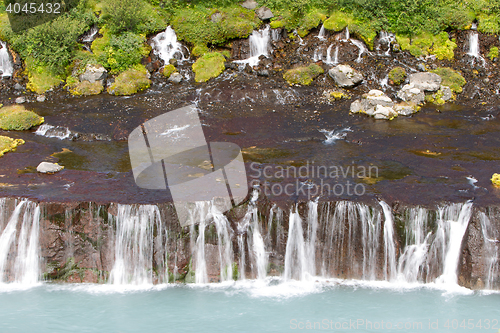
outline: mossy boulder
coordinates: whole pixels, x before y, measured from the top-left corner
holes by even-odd
[[[31,111],[26,110],[23,106],[19,105],[13,105],[0,108],[0,129],[7,130],[27,130],[32,127],[40,125],[44,122],[44,118]]]
[[[207,82],[210,78],[214,78],[218,76],[223,72],[225,68],[224,64],[225,60],[224,56],[220,53],[216,52],[210,52],[212,53],[207,53],[198,59],[192,66],[193,71],[195,74],[195,82]]]
[[[286,25],[285,24],[283,21],[279,20],[274,20],[276,21],[271,21],[270,23],[270,27],[273,29],[282,28]]]
[[[172,73],[176,72],[177,70],[174,65],[170,64],[169,64],[165,66],[164,67],[162,72],[165,77],[168,78],[170,77]]]
[[[465,78],[459,72],[447,67],[443,67],[430,71],[439,75],[442,79],[441,85],[450,87],[451,91],[455,93],[461,93],[463,87],[466,83]]]
[[[318,27],[318,26],[321,22],[322,21],[326,19],[326,15],[323,14],[323,13],[316,9],[313,10],[305,14],[301,19],[298,25],[297,32],[299,36],[304,37],[308,34],[311,29]]]
[[[348,14],[343,12],[337,11],[332,14],[328,19],[324,21],[324,28],[328,30],[336,31],[340,31],[344,29],[348,26],[348,24],[352,22],[353,19],[351,15]]]
[[[435,55],[439,60],[447,59],[452,60],[454,57],[454,50],[457,46],[457,45],[454,39],[450,40],[447,32],[443,31],[436,35],[426,33],[416,36],[411,39],[404,36],[396,35],[396,39],[402,49],[410,52],[413,56],[418,57],[430,55]]]
[[[315,78],[325,72],[318,64],[312,64],[308,66],[297,67],[289,70],[284,73],[283,78],[291,85],[295,84],[304,85],[310,85]]]
[[[0,157],[1,157],[6,153],[10,151],[14,151],[17,147],[17,146],[21,145],[25,143],[24,140],[20,139],[14,139],[4,136],[0,136]]]
[[[498,186],[496,187],[500,187],[500,174],[496,173],[494,175],[493,173],[491,180],[493,185]]]
[[[85,96],[96,95],[100,94],[103,90],[104,89],[103,85],[101,81],[96,81],[92,83],[88,81],[82,81],[84,82],[79,82],[69,86],[69,90],[71,94],[78,96]]]
[[[406,77],[406,72],[404,68],[400,67],[396,67],[392,69],[391,70],[388,75],[389,81],[390,84],[395,85],[399,85],[403,83],[405,81]]]
[[[149,73],[144,66],[138,65],[119,74],[116,78],[114,82],[108,89],[108,93],[115,95],[131,95],[143,90],[149,88],[151,82]]]

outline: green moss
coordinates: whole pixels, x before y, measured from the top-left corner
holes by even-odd
[[[496,187],[500,187],[500,174],[496,173],[494,175],[493,173],[491,180],[493,185],[498,186]]]
[[[493,34],[497,34],[500,33],[500,18],[498,14],[488,15],[484,14],[480,14],[479,16],[478,14],[478,25],[477,30],[483,33]]]
[[[429,95],[425,95],[425,102],[428,103],[434,103],[435,101],[433,94],[427,94]]]
[[[341,91],[332,91],[329,93],[329,97],[332,99],[337,100],[346,99],[350,99],[350,96]]]
[[[0,157],[1,157],[6,153],[10,151],[15,151],[16,147],[25,143],[24,140],[20,139],[13,139],[8,137],[2,136],[0,136]]]
[[[374,45],[374,41],[377,35],[377,28],[366,22],[356,21],[349,26],[350,33],[359,38],[367,45],[370,50],[373,50]]]
[[[192,50],[191,54],[195,57],[200,57],[204,55],[205,54],[210,52],[210,49],[204,44],[200,44],[202,45],[195,45]]]
[[[177,71],[177,70],[174,65],[170,64],[169,64],[165,66],[164,67],[162,72],[163,74],[166,78],[169,78],[171,74]]]
[[[430,71],[437,74],[442,77],[442,86],[449,86],[453,93],[462,93],[462,88],[466,83],[465,78],[458,72],[450,68],[444,67]]]
[[[148,88],[152,82],[149,79],[149,73],[144,66],[138,65],[133,68],[128,69],[117,76],[114,83],[108,88],[108,93],[116,95],[131,95]]]
[[[223,55],[217,52],[211,52],[213,53],[208,53],[199,58],[192,66],[193,71],[195,74],[195,82],[207,82],[210,78],[214,78],[220,75],[224,71],[225,67],[224,65],[225,59]]]
[[[23,106],[19,105],[13,105],[0,108],[0,129],[7,130],[27,130],[32,127],[40,125],[44,122],[44,118],[31,111],[26,110]]]
[[[100,94],[103,90],[104,89],[103,84],[99,81],[93,82],[95,83],[91,83],[88,81],[84,81],[82,82],[78,82],[69,86],[69,90],[71,94],[79,96],[81,95],[86,96],[92,95],[96,95]]]
[[[499,48],[495,46],[491,46],[488,55],[489,59],[492,60],[499,57]]]
[[[39,65],[35,65],[32,58],[28,58],[26,61],[26,72],[28,79],[27,88],[32,91],[38,93],[36,94],[41,94],[59,85],[63,81],[61,77],[53,74],[47,66]]]
[[[389,72],[388,77],[390,81],[391,84],[398,85],[402,84],[405,80],[407,75],[405,69],[401,67],[395,67]]]
[[[353,22],[353,17],[349,14],[342,12],[338,11],[333,13],[332,13],[328,19],[324,21],[324,28],[328,30],[336,31],[340,31],[344,29],[348,26],[348,24]]]
[[[315,64],[312,64],[306,67],[299,67],[289,70],[284,73],[283,77],[290,85],[295,84],[306,85],[310,85],[315,78],[325,71],[319,66]]]
[[[270,26],[272,29],[283,28],[285,24],[284,23],[284,22],[280,20],[275,20],[277,21],[272,21],[270,22]]]
[[[407,37],[397,35],[396,38],[402,49],[410,52],[414,57],[426,56],[430,54],[436,55],[437,58],[441,60],[446,59],[452,60],[454,56],[454,50],[457,46],[454,40],[450,40],[447,32],[444,31],[436,35],[425,33],[411,39]]]
[[[304,37],[308,34],[311,29],[318,27],[318,26],[321,22],[322,21],[326,19],[326,15],[317,9],[314,9],[302,17],[298,24],[297,33],[298,31],[299,36]]]

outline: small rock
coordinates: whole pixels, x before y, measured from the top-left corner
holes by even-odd
[[[37,171],[41,173],[55,173],[61,171],[64,167],[59,165],[55,163],[45,162],[41,162],[37,167]]]
[[[18,83],[17,82],[14,86],[14,89],[17,90],[22,90],[24,89],[22,85]]]
[[[256,10],[256,12],[259,18],[264,21],[265,20],[267,20],[273,18],[274,16],[271,10],[268,8],[264,6]]]
[[[386,107],[381,105],[377,105],[374,113],[373,114],[374,118],[377,119],[381,119],[388,120],[392,119],[398,115],[393,109],[392,107]]]
[[[257,72],[257,75],[259,76],[268,77],[269,75],[269,71],[265,69],[263,70],[261,70]]]
[[[424,92],[417,88],[412,84],[406,84],[408,85],[404,85],[402,89],[397,93],[397,97],[406,102],[411,102],[418,105],[423,103],[425,99],[425,95]]]
[[[256,1],[254,0],[247,0],[240,5],[245,8],[250,10],[254,10],[258,5]]]
[[[417,69],[422,72],[425,72],[426,70],[426,68],[424,64],[423,63],[419,63],[417,66]]]
[[[173,72],[168,79],[168,81],[172,82],[177,84],[181,82],[182,80],[183,79],[181,74],[177,72]]]
[[[453,96],[453,94],[450,87],[446,86],[441,86],[440,91],[442,92],[442,96],[441,99],[446,102],[447,101],[451,100]]]
[[[23,96],[19,97],[18,96],[15,100],[16,103],[18,104],[22,104],[26,102],[26,98]]]
[[[82,82],[83,81],[88,81],[92,83],[106,79],[107,75],[107,71],[103,66],[99,65],[94,65],[88,64],[86,67],[85,72],[79,76],[79,80]]]
[[[178,62],[178,60],[174,58],[173,58],[169,60],[169,64],[174,65],[172,66],[177,66]]]
[[[350,107],[350,113],[366,113],[367,115],[374,116],[376,112],[378,106],[390,108],[394,105],[393,101],[380,90],[371,90],[368,94],[364,94],[361,99],[353,102]],[[379,112],[379,114],[384,114],[388,112],[387,110],[383,112]],[[381,117],[376,119],[382,119]],[[384,108],[380,110],[385,110]],[[386,119],[393,118],[390,117]]]
[[[399,114],[397,115],[400,115],[407,116],[412,114],[418,112],[418,106],[412,103],[403,102],[401,103],[396,104],[393,106],[393,110]]]
[[[340,87],[348,88],[353,87],[363,81],[363,75],[348,65],[339,65],[329,70],[328,74],[336,83]]]
[[[410,80],[410,84],[413,84],[415,88],[417,88],[423,91],[438,91],[441,85],[442,79],[438,74],[427,72],[421,72],[419,73],[411,74],[409,78]]]
[[[44,102],[46,99],[45,95],[38,95],[36,98],[37,101],[40,102]]]
[[[248,74],[252,74],[253,72],[253,71],[252,67],[248,64],[246,64],[244,68],[244,71]]]

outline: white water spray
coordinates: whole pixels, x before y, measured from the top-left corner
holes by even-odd
[[[169,25],[165,31],[157,35],[152,39],[154,52],[168,65],[170,59],[176,58],[180,61],[183,61],[189,59],[189,51],[187,48],[177,41],[177,37],[174,31]]]

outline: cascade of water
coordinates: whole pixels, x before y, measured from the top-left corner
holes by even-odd
[[[458,266],[461,253],[461,246],[463,238],[472,214],[472,202],[468,202],[464,204],[454,204],[450,205],[445,208],[439,208],[439,215],[437,236],[444,246],[443,247],[443,272],[441,276],[439,276],[436,282],[446,284],[457,284],[458,279],[457,274]]]
[[[74,137],[74,134],[66,127],[57,126],[53,126],[48,124],[41,124],[35,132],[36,135],[44,136],[49,138],[53,138],[53,137],[57,138],[61,140],[66,139],[70,139]]]
[[[349,41],[350,39],[350,35],[348,27],[346,27],[345,30],[345,36],[344,41]]]
[[[270,47],[270,28],[271,27],[267,26],[263,29],[258,31],[253,31],[249,38],[250,55],[248,59],[233,61],[236,63],[245,64],[249,64],[250,66],[254,66],[258,65],[259,61],[259,57],[263,55],[267,57],[269,55]]]
[[[360,40],[351,39],[350,41],[359,48],[358,58],[356,60],[358,63],[362,61],[362,56],[367,50],[363,42],[359,41]]]
[[[97,26],[93,26],[90,30],[85,33],[82,39],[82,42],[86,43],[90,43],[94,41],[99,30]]]
[[[196,209],[199,213],[198,236],[196,240],[196,250],[195,273],[195,282],[198,284],[202,283],[202,284],[210,282],[208,280],[208,278],[205,255],[205,235],[206,219],[205,206],[206,202],[196,202]]]
[[[368,206],[360,204],[357,204],[349,210],[351,210],[348,214],[349,218],[348,218],[350,229],[352,229],[352,233],[349,240],[349,245],[356,247],[355,243],[356,225],[359,221],[362,234],[362,252],[363,256],[362,275],[363,279],[368,280],[375,280],[376,278],[377,260],[379,248],[379,243],[381,227],[381,216],[380,212],[371,212]]]
[[[337,45],[335,49],[333,61],[333,64],[334,66],[339,64],[338,56],[339,50],[339,46]]]
[[[322,61],[323,57],[323,50],[321,46],[314,50],[313,59],[314,62],[321,61]]]
[[[428,230],[428,211],[423,208],[413,208],[406,212],[405,221],[405,245],[404,250],[399,259],[398,266],[398,280],[412,283],[423,280],[423,275],[427,258],[427,252],[429,247],[429,243],[432,232]]]
[[[221,281],[229,281],[233,279],[233,252],[232,243],[231,239],[232,231],[230,227],[229,222],[225,216],[217,209],[215,205],[211,205],[211,209],[213,218],[215,223],[217,234],[218,246],[220,269],[220,276]]]
[[[484,249],[486,268],[486,273],[487,277],[486,284],[486,289],[494,289],[496,286],[496,280],[499,274],[500,269],[499,264],[499,253],[500,247],[499,232],[493,228],[490,218],[485,213],[481,212],[479,214],[479,218],[481,225],[483,235],[484,243],[483,247]]]
[[[271,37],[272,41],[274,41],[275,42],[280,40],[281,38],[281,30],[279,29],[272,29],[271,32]]]
[[[482,61],[484,67],[485,63],[485,59],[481,56],[480,51],[479,39],[479,35],[476,30],[471,30],[469,34],[469,49],[467,53],[468,55],[473,57]],[[474,60],[473,63],[474,65]]]
[[[379,40],[379,44],[377,48],[378,51],[380,51],[380,46],[383,45],[387,45],[387,49],[384,53],[383,55],[388,56],[390,56],[391,46],[391,45],[395,40],[395,35],[391,33],[385,31],[381,31],[380,33]]]
[[[153,47],[154,52],[168,65],[170,59],[177,58],[179,61],[183,61],[189,59],[189,51],[187,48],[177,41],[177,37],[174,30],[169,26],[168,26],[165,31],[157,35],[152,39]],[[186,51],[187,57],[185,54]]]
[[[16,206],[7,223],[0,237],[0,283],[8,281],[8,271],[12,270],[14,281],[23,284],[35,284],[39,279],[39,227],[40,209],[35,203],[22,200]],[[17,229],[19,221],[22,215],[21,229],[19,235],[16,240]]]
[[[11,77],[13,73],[13,65],[11,61],[9,52],[6,43],[2,41],[0,41],[0,71],[3,77]]]
[[[319,32],[317,36],[316,37],[321,40],[325,40],[326,38],[326,32],[324,26],[325,25],[321,25],[320,31]]]
[[[384,215],[385,220],[384,227],[384,259],[385,263],[384,272],[384,276],[385,280],[390,281],[394,280],[396,275],[396,254],[394,236],[394,223],[391,208],[386,202],[380,201],[379,203],[382,207]]]
[[[337,44],[334,53],[333,60],[331,54],[331,50],[333,46],[333,44],[332,44],[328,47],[327,52],[327,54],[325,63],[331,65],[336,65],[339,63],[338,56],[339,51],[339,47]]]
[[[109,283],[117,285],[128,284],[134,284],[136,285],[153,283],[153,267],[152,267],[154,247],[154,232],[155,226],[158,231],[161,227],[161,222],[160,213],[157,206],[149,205],[142,205],[138,206],[130,205],[118,205],[118,213],[116,217],[115,261],[114,265],[110,273]],[[114,219],[111,215],[109,219]]]

